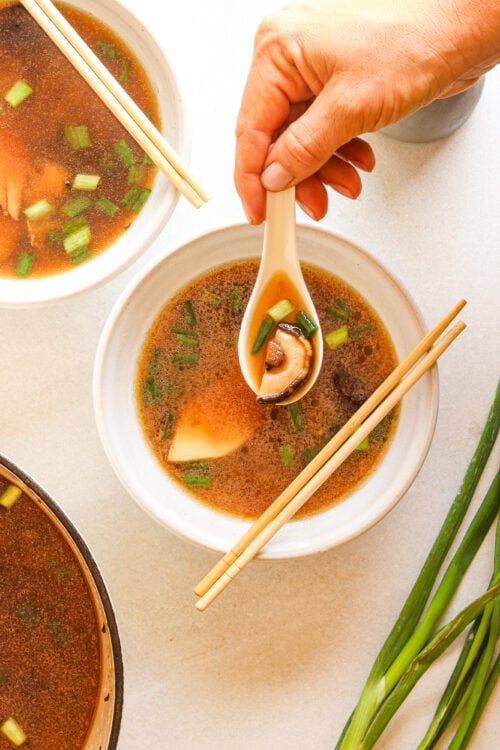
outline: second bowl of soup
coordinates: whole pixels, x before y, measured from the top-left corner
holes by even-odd
[[[160,172],[20,3],[0,1],[0,56],[3,61],[0,76],[0,306],[32,306],[65,298],[97,286],[128,266],[155,239],[171,215],[178,199],[178,192]],[[175,151],[185,156],[186,140],[183,107],[173,68],[149,31],[116,0],[70,0],[57,6],[133,100],[163,132]]]
[[[326,347],[320,377],[308,394],[295,404],[259,404],[243,379],[238,365],[237,340],[241,319],[257,273],[262,230],[242,225],[222,229],[195,239],[158,260],[127,288],[115,307],[102,334],[97,355],[94,380],[95,411],[101,438],[111,463],[128,491],[148,513],[176,534],[219,552],[228,549],[254,519],[276,498],[424,334],[425,326],[413,300],[395,277],[374,258],[342,237],[304,225],[298,228],[299,251],[304,272],[320,321]],[[407,490],[423,462],[433,434],[437,405],[436,372],[431,372],[405,398],[404,403],[384,420],[263,550],[260,557],[293,557],[327,549],[360,534],[386,514]]]

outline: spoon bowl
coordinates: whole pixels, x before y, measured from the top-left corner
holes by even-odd
[[[262,253],[257,279],[244,314],[238,340],[238,354],[241,371],[247,384],[257,395],[261,391],[262,371],[256,363],[256,358],[252,348],[260,325],[266,314],[268,308],[284,298],[293,300],[296,310],[303,310],[316,325],[317,329],[307,345],[310,350],[312,346],[312,357],[308,375],[297,388],[287,396],[273,402],[283,405],[292,403],[303,397],[315,383],[322,365],[323,353],[323,339],[316,311],[303,277],[298,254],[296,235],[295,204],[295,187],[278,192],[268,192],[266,200],[266,219]]]

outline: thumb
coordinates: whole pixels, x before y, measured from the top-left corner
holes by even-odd
[[[335,104],[335,96],[328,96],[325,88],[302,115],[287,126],[270,148],[264,169],[261,176],[261,182],[265,189],[272,191],[278,191],[300,182],[314,174],[322,167],[339,148],[360,133],[354,124],[358,117],[353,117],[352,109],[349,115]]]

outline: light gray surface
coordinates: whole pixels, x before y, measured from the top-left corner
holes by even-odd
[[[421,145],[404,144],[376,134],[369,137],[379,161],[375,172],[364,179],[364,192],[356,203],[333,194],[328,217],[322,222],[374,253],[406,282],[430,326],[462,296],[469,300],[463,316],[469,327],[440,362],[440,407],[436,432],[429,456],[416,482],[395,511],[363,537],[331,552],[293,562],[255,562],[205,614],[196,613],[191,589],[215,562],[216,556],[182,542],[151,521],[122,490],[100,447],[93,415],[91,389],[93,358],[101,328],[116,298],[133,274],[160,250],[204,230],[244,219],[232,182],[235,120],[258,19],[281,3],[262,0],[240,3],[223,0],[159,4],[150,0],[125,1],[155,31],[177,71],[186,102],[192,135],[192,167],[214,197],[197,212],[182,198],[168,226],[144,259],[112,282],[84,297],[39,310],[0,310],[1,388],[0,450],[38,480],[62,506],[81,531],[99,563],[114,602],[122,638],[126,684],[120,750],[155,748],[182,750],[319,750],[332,748],[354,704],[379,647],[394,620],[459,485],[479,435],[494,392],[499,371],[498,326],[498,258],[500,230],[498,121],[500,116],[500,69],[488,75],[482,98],[468,122],[448,139]],[[425,729],[451,664],[448,655],[427,675],[380,743],[381,749],[400,750],[415,747]],[[453,612],[483,590],[490,575],[493,538],[491,534],[453,604]],[[498,689],[472,746],[476,750],[493,749],[500,700]],[[492,474],[491,464],[478,499]]]

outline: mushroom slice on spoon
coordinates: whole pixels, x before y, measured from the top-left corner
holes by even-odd
[[[279,323],[274,336],[267,345],[265,363],[265,370],[257,396],[257,402],[261,404],[279,403],[293,394],[306,382],[312,370],[313,354],[312,346],[299,327],[288,323]]]

